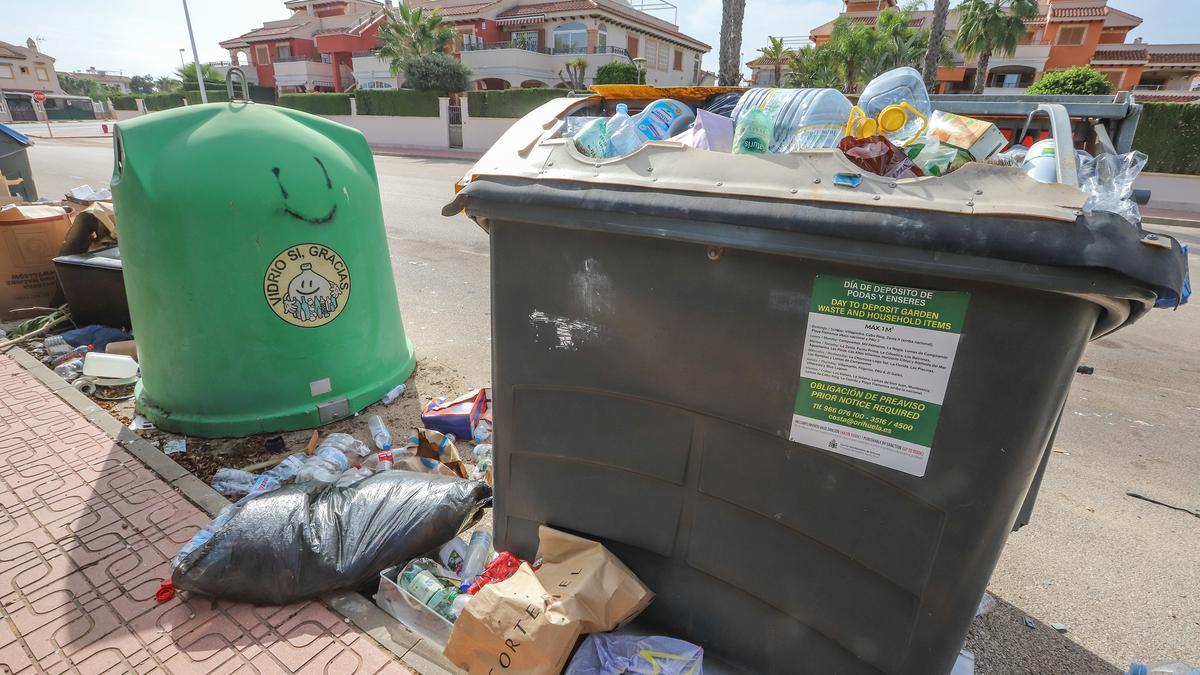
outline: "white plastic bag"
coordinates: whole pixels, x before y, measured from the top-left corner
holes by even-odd
[[[678,639],[658,636],[642,636],[607,633],[596,633],[587,636],[566,669],[563,675],[657,675],[702,675],[703,648]]]

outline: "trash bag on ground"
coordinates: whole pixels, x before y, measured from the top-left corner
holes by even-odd
[[[283,605],[311,598],[326,592],[376,581],[381,570],[439,547],[471,523],[490,502],[491,489],[486,483],[405,471],[385,471],[346,488],[307,484],[288,486],[244,500],[221,514],[197,545],[187,544],[173,563],[172,582],[176,588],[214,597],[262,605]]]
[[[620,675],[625,674],[702,675],[703,648],[681,640],[658,636],[644,636],[604,633],[590,634],[580,646],[563,675]]]
[[[889,178],[901,178],[920,177],[925,175],[917,165],[899,148],[882,136],[876,135],[865,138],[844,137],[837,146],[856,165],[865,171]]]

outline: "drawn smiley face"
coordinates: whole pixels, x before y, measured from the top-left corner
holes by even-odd
[[[289,200],[290,193],[285,185],[279,166],[271,169],[279,188],[284,203],[283,208],[284,212],[296,219],[316,225],[328,223],[335,217],[337,210],[336,196],[333,190],[331,178],[324,164],[318,157],[314,156],[313,159],[320,169],[324,179],[325,190],[331,200],[328,210],[317,215],[305,212],[308,208],[294,206]],[[313,202],[319,200],[319,189],[306,194],[304,201]]]

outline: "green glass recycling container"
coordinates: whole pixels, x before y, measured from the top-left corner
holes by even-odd
[[[161,429],[204,437],[234,436],[312,427],[356,413],[413,372],[415,356],[403,327],[385,233],[376,172],[368,146],[360,131],[312,115],[275,106],[236,102],[182,107],[119,123],[114,134],[115,166],[112,182],[131,321],[138,344],[142,377],[137,393],[138,409]]]

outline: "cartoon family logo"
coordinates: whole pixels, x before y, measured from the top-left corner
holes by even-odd
[[[264,294],[272,310],[282,319],[293,325],[303,327],[318,327],[333,321],[341,312],[348,301],[351,287],[349,271],[344,261],[337,252],[322,244],[306,243],[289,247],[274,258],[268,266],[264,279]]]

